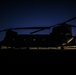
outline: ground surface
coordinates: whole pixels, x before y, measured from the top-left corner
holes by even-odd
[[[32,51],[26,50],[13,50],[10,49],[6,50],[0,50],[0,67],[3,72],[1,73],[5,73],[5,71],[11,73],[15,75],[16,72],[16,75],[21,74],[19,73],[24,74],[26,74],[27,71],[29,71],[28,73],[37,71],[37,73],[43,70],[43,72],[46,72],[46,70],[50,70],[51,71],[50,69],[54,70],[54,71],[62,68],[64,69],[66,68],[65,64],[70,66],[71,65],[76,64],[76,50],[69,50],[65,51],[59,50],[36,50],[38,51],[34,50],[30,50]]]
[[[10,49],[6,50],[0,50],[0,59],[3,60],[4,63],[10,63],[8,62],[12,63],[10,62],[16,63],[14,62],[20,63],[18,62],[23,63],[31,63],[29,64],[34,63],[36,64],[37,63],[44,63],[42,64],[51,63],[56,64],[69,63],[67,62],[71,63],[75,63],[76,51],[74,50],[65,50],[67,51],[63,50],[64,51],[60,50],[17,50]]]

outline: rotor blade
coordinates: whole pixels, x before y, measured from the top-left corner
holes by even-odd
[[[0,30],[0,32],[8,31],[9,30],[13,30],[13,28],[9,28],[9,29]]]
[[[46,29],[44,28],[37,30],[30,33],[31,34],[44,30]],[[50,27],[45,28],[48,29],[50,29]]]
[[[38,30],[37,30],[33,32],[29,33],[32,34],[43,30],[45,29],[40,29]]]
[[[40,29],[30,33],[31,34],[44,30],[45,30],[45,28],[41,29]],[[50,28],[60,25],[58,24],[56,25],[50,26],[46,28],[46,29],[50,29]]]
[[[58,24],[46,27],[26,27],[16,28],[12,28],[1,30],[0,31],[1,32],[2,32],[6,31],[10,29],[11,30],[16,30],[29,29],[40,29],[31,33],[33,33],[41,31],[45,29],[49,29],[56,26],[60,25],[62,23]]]
[[[69,26],[76,27],[75,25],[71,25]]]
[[[0,32],[7,31],[7,29],[3,30],[0,30]]]
[[[6,31],[10,29],[11,30],[17,30],[28,29],[49,29],[49,27],[22,27],[20,28],[12,28],[1,30],[0,31],[1,32],[2,32]]]
[[[60,23],[59,23],[55,25],[50,26],[50,28],[53,27],[61,25],[67,22],[69,22],[75,19],[76,19],[76,17],[74,17],[64,22]]]
[[[50,26],[49,27],[51,28],[57,26],[59,26],[61,23],[58,24]]]
[[[74,17],[64,22],[63,23],[69,22],[75,19],[76,19],[76,17]]]
[[[19,28],[13,28],[13,30],[24,29],[48,29],[50,27],[23,27]]]

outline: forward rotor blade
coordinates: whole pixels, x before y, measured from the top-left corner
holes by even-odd
[[[50,27],[24,27],[20,28],[13,28],[13,30],[24,29],[48,29]]]
[[[4,30],[0,30],[0,32],[7,31],[6,29]]]
[[[13,28],[9,28],[9,29],[0,30],[0,32],[8,31],[9,30],[13,30]]]
[[[10,30],[17,30],[28,29],[41,29],[39,30],[45,29],[49,29],[51,27],[23,27],[19,28],[12,28],[1,30],[0,31],[1,32],[7,31]]]

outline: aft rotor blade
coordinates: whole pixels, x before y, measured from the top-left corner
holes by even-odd
[[[44,30],[45,30],[45,28],[43,28],[38,30],[37,30],[30,33],[31,34]],[[53,25],[46,28],[47,29],[49,29],[53,27],[60,25],[58,23],[57,25]]]
[[[32,34],[43,30],[45,29],[40,29],[38,30],[37,30],[33,32],[29,33]]]
[[[71,25],[69,26],[76,27],[75,25]]]
[[[75,19],[76,19],[76,17],[74,17],[64,22],[63,23],[69,22]]]
[[[55,25],[49,26],[50,28],[55,27],[60,25],[61,23]]]

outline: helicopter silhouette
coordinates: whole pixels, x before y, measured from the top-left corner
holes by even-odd
[[[74,39],[72,35],[72,27],[76,27],[75,25],[71,25],[66,23],[69,22],[75,19],[76,19],[76,17],[75,17],[73,18],[72,18],[64,22],[50,26],[44,27],[26,27],[16,28],[12,28],[1,30],[0,31],[1,32],[2,32],[6,31],[6,35],[3,41],[0,42],[0,49],[2,46],[6,46],[8,50],[8,48],[17,48],[28,47],[26,48],[33,47],[59,47],[60,46],[63,51],[64,47],[64,46],[68,44]],[[36,30],[34,31],[29,34],[23,34],[25,35],[20,34],[20,35],[16,32],[13,30],[23,30],[24,29],[29,29]],[[52,32],[48,34],[34,34],[36,33],[42,31],[42,30],[51,29],[52,27]]]

